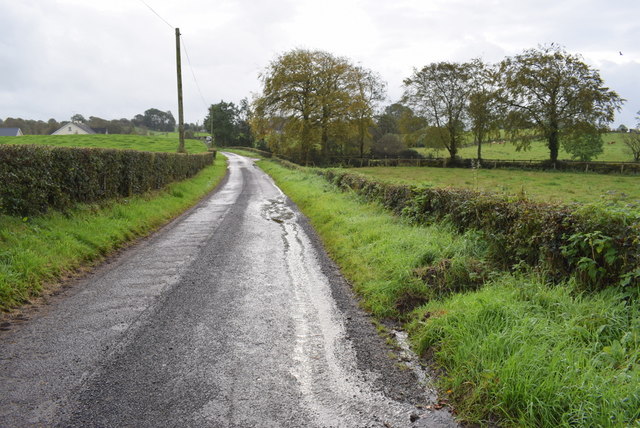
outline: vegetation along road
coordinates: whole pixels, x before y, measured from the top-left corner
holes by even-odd
[[[145,241],[125,251],[61,293],[29,320],[0,332],[0,426],[148,426],[285,427],[342,426],[356,427],[456,426],[446,410],[431,410],[435,395],[428,386],[417,381],[417,374],[401,367],[389,357],[383,341],[354,301],[348,286],[323,251],[309,225],[273,182],[247,158],[229,154],[230,172],[222,187],[199,205]]]

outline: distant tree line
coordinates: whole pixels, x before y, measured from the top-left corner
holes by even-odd
[[[552,44],[524,51],[497,64],[487,64],[477,58],[468,62],[439,62],[426,65],[404,80],[404,93],[399,101],[380,109],[380,104],[385,98],[385,84],[376,73],[354,64],[348,59],[334,56],[326,52],[295,49],[276,58],[261,75],[262,91],[255,99],[248,114],[252,132],[259,145],[303,163],[322,162],[334,156],[413,156],[409,148],[420,146],[446,150],[454,161],[461,146],[477,144],[477,158],[482,159],[482,144],[494,140],[509,140],[520,149],[528,149],[534,140],[544,140],[549,150],[549,159],[556,162],[561,146],[576,159],[589,160],[603,152],[603,135],[624,101],[617,93],[606,87],[598,72],[585,64],[580,56],[568,53],[558,45]]]
[[[165,112],[155,108],[150,108],[143,113],[135,115],[132,119],[121,118],[121,119],[109,120],[94,116],[89,116],[88,120],[81,114],[74,114],[69,120],[85,124],[101,133],[116,134],[127,134],[146,133],[147,131],[166,132],[173,132],[176,128],[176,121],[170,111]],[[20,128],[24,134],[33,135],[49,135],[61,127],[69,121],[65,121],[59,122],[53,118],[45,122],[41,120],[34,120],[8,117],[4,120],[0,119],[0,127],[16,128]],[[185,124],[185,130],[191,133],[198,131],[200,127],[195,124]]]

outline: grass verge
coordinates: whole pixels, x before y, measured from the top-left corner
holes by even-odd
[[[55,212],[31,218],[21,218],[10,216],[0,216],[0,309],[7,310],[28,301],[42,292],[44,284],[57,281],[64,276],[107,255],[131,240],[148,234],[196,203],[219,183],[226,173],[226,163],[224,157],[219,157],[213,165],[204,169],[194,178],[171,184],[163,190],[125,199],[111,201],[100,204],[84,204],[66,212]]]
[[[259,164],[299,206],[319,233],[327,250],[362,297],[363,306],[375,316],[405,322],[417,352],[430,357],[442,373],[439,384],[442,395],[447,395],[461,420],[483,424],[498,423],[505,426],[622,426],[640,423],[640,311],[637,299],[616,289],[586,294],[579,294],[570,282],[551,287],[538,274],[493,272],[484,265],[485,245],[475,232],[460,234],[444,223],[415,227],[388,213],[378,205],[364,203],[352,192],[342,193],[313,173],[286,169],[272,162],[264,161]]]

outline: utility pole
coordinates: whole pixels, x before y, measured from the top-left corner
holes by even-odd
[[[178,127],[179,137],[179,142],[178,153],[186,153],[184,139],[184,128],[183,105],[182,85],[181,70],[180,38],[180,33],[179,28],[175,28],[176,40],[176,54],[177,76],[178,100],[178,109],[179,123]]]

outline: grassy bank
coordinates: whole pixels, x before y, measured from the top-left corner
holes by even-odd
[[[406,322],[415,347],[423,356],[430,356],[443,373],[439,383],[441,394],[450,399],[461,419],[482,424],[498,422],[506,426],[620,426],[637,424],[640,416],[640,312],[636,299],[615,289],[583,294],[576,292],[571,281],[550,287],[544,277],[531,273],[507,273],[497,271],[486,264],[484,243],[475,232],[459,233],[445,223],[416,227],[390,214],[377,205],[364,203],[353,192],[342,193],[321,178],[309,172],[288,170],[272,162],[262,161],[261,165],[306,214],[322,238],[326,248],[363,299],[363,304],[374,316]]]
[[[372,167],[354,169],[350,171],[387,182],[435,187],[452,187],[494,192],[504,194],[525,196],[531,199],[550,202],[571,202],[586,203],[612,199],[621,199],[627,201],[640,201],[640,176],[609,175],[586,173],[554,172],[489,169],[476,169],[413,167]]]
[[[38,144],[65,147],[80,147],[95,148],[126,149],[144,151],[167,152],[176,152],[178,147],[178,137],[161,135],[148,136],[115,134],[109,135],[96,134],[94,135],[29,135],[18,137],[0,137],[0,144]],[[185,140],[185,147],[188,153],[197,153],[206,152],[207,148],[201,141],[195,140]]]
[[[219,183],[226,171],[225,157],[219,157],[214,165],[203,170],[195,178],[171,184],[164,190],[122,200],[116,200],[100,204],[80,205],[65,213],[56,212],[45,215],[28,218],[0,216],[0,309],[5,310],[25,302],[42,292],[44,284],[56,281],[68,274],[101,258],[135,238],[146,235],[193,205]]]

